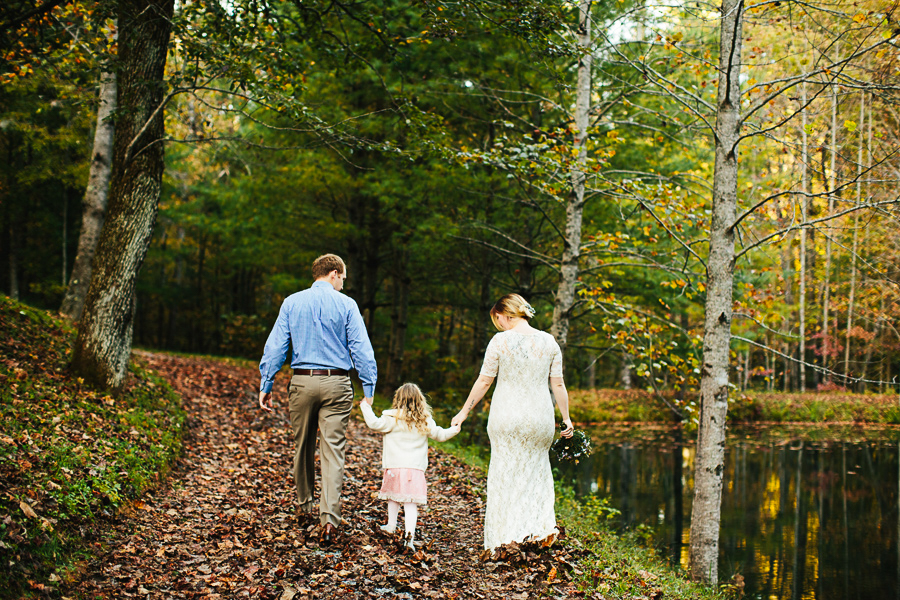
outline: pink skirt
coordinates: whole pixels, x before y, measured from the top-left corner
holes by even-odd
[[[384,470],[382,487],[379,494],[379,498],[402,503],[427,504],[427,485],[424,471],[410,468],[397,468]]]

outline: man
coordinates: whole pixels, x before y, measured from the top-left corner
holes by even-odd
[[[326,254],[313,261],[312,272],[315,281],[309,289],[290,295],[282,305],[277,320],[267,340],[260,366],[261,377],[259,403],[263,410],[272,412],[271,392],[274,377],[283,364],[289,347],[293,348],[291,363],[293,370],[289,391],[289,412],[295,445],[293,472],[301,513],[314,514],[313,494],[315,481],[314,458],[316,446],[317,428],[320,434],[320,463],[322,480],[319,516],[323,529],[322,542],[327,545],[331,543],[341,522],[340,501],[344,470],[345,430],[352,407],[353,391],[348,371],[355,367],[363,384],[363,391],[367,403],[373,397],[377,374],[373,350],[361,315],[355,301],[340,293],[347,275],[344,260],[333,254]]]

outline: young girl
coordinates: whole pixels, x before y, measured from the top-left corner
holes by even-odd
[[[419,504],[426,504],[427,496],[425,470],[427,466],[428,438],[445,442],[460,432],[460,426],[445,429],[437,426],[432,417],[432,412],[423,393],[417,385],[407,382],[394,393],[392,408],[383,412],[381,418],[376,418],[371,406],[371,399],[361,401],[360,405],[365,421],[370,428],[384,434],[382,466],[384,470],[383,481],[379,497],[388,501],[388,523],[380,528],[389,533],[395,532],[400,505],[404,506],[405,528],[408,548],[415,550],[414,539]]]

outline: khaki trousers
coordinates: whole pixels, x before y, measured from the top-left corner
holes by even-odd
[[[293,466],[295,483],[301,510],[312,513],[315,482],[315,459],[317,428],[319,433],[320,468],[322,480],[319,512],[321,524],[331,523],[336,526],[341,524],[340,508],[346,439],[345,431],[352,408],[353,390],[349,376],[309,376],[293,375],[289,390],[289,412],[295,446]]]

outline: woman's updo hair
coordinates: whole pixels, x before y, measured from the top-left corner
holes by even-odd
[[[535,310],[523,297],[517,294],[507,294],[499,299],[491,309],[490,314],[492,322],[498,330],[502,330],[497,320],[497,316],[501,314],[509,318],[521,318],[529,320],[535,315]]]

